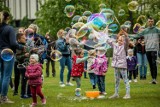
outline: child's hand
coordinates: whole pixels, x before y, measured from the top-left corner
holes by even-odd
[[[25,57],[29,57],[29,53],[25,53]]]
[[[101,74],[104,76],[107,74],[105,73]]]

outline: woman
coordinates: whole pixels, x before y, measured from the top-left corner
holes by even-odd
[[[8,25],[9,19],[10,19],[10,15],[7,11],[4,11],[0,12],[0,36],[1,34],[0,39],[0,53],[3,49],[7,48],[11,49],[15,54],[16,47],[18,49],[22,49],[22,51],[25,47],[22,46],[17,44],[16,40],[16,36],[15,33],[14,28]],[[12,73],[12,69],[14,64],[14,57],[9,61],[4,61],[0,56],[0,93],[1,97],[0,99],[0,103],[14,103],[14,102],[8,99],[7,96],[8,90],[10,79]]]

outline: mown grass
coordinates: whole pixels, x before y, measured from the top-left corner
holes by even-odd
[[[127,100],[125,100],[122,98],[125,94],[125,86],[122,80],[121,80],[119,93],[120,97],[121,98],[115,99],[108,99],[108,97],[112,95],[114,92],[114,71],[112,67],[109,67],[109,69],[106,75],[106,90],[107,94],[105,98],[103,99],[93,99],[79,100],[81,99],[75,100],[74,97],[74,91],[76,87],[76,86],[71,87],[67,86],[63,88],[59,87],[59,64],[57,61],[56,66],[56,77],[51,77],[51,75],[47,78],[44,76],[45,77],[43,87],[43,92],[47,99],[47,103],[45,107],[159,107],[160,95],[160,65],[157,66],[159,66],[158,73],[158,79],[157,77],[158,84],[154,85],[149,83],[151,79],[151,77],[148,68],[147,79],[148,80],[139,80],[139,77],[138,79],[138,83],[130,83],[131,89],[131,99]],[[10,88],[9,91],[8,95],[11,100],[15,101],[15,103],[13,104],[1,104],[0,107],[29,107],[32,101],[32,99],[20,99],[20,96],[13,96],[13,92]],[[81,87],[82,91],[82,95],[85,96],[85,91],[92,90],[93,90],[91,84],[90,85],[89,79],[84,79],[82,76],[82,85]],[[36,107],[43,107],[45,106],[42,106],[39,97],[38,100],[38,106]],[[64,80],[66,80],[67,69],[66,71],[65,69],[65,76]],[[45,76],[45,64],[43,70]],[[76,82],[72,81],[71,82],[75,84],[75,83]]]

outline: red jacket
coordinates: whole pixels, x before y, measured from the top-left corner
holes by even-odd
[[[28,79],[28,84],[31,85],[41,85],[42,83],[42,65],[40,64],[34,64],[36,65],[31,65],[27,66],[25,75]]]
[[[75,77],[81,77],[83,72],[84,72],[84,62],[78,63],[76,63],[77,58],[81,58],[79,56],[73,55],[72,60],[72,64],[73,62],[72,67],[71,76],[73,77],[77,76]]]

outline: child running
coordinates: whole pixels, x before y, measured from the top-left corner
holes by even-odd
[[[38,60],[39,62],[39,58],[38,54],[32,54],[30,57],[29,62],[30,62],[29,66],[27,66],[26,70],[26,74],[25,74],[28,79],[28,83],[30,86],[32,96],[33,102],[31,106],[33,107],[37,105],[37,98],[36,94],[40,96],[41,100],[43,105],[46,104],[46,100],[41,90],[42,84],[42,66],[43,65],[39,64]]]

